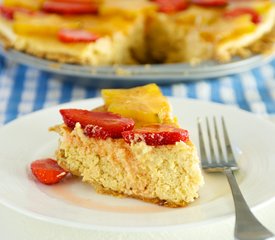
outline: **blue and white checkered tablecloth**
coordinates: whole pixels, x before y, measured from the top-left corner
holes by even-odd
[[[66,102],[87,98],[97,97],[100,96],[100,89],[78,85],[77,81],[74,83],[61,81],[52,74],[28,67],[9,61],[0,55],[0,125],[8,122],[22,115],[44,108]],[[216,102],[231,105],[235,105],[243,109],[257,114],[266,115],[275,115],[275,59],[268,64],[243,73],[220,78],[160,86],[165,96],[172,96],[184,98],[190,98]]]

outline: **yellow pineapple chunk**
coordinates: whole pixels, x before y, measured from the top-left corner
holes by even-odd
[[[76,15],[72,16],[63,16],[63,18],[67,20],[65,21],[79,23],[79,27],[86,30],[97,34],[101,36],[110,35],[118,31],[124,32],[128,32],[128,31],[132,25],[133,22],[120,16],[103,16],[79,15]]]
[[[245,14],[238,17],[233,18],[231,21],[229,21],[225,19],[221,19],[211,25],[202,27],[199,31],[200,31],[201,36],[207,41],[211,41],[215,43],[223,43],[227,41],[233,40],[244,35],[252,32],[256,30],[256,26],[251,20],[251,16],[247,14]]]
[[[214,24],[213,23],[221,18],[221,12],[219,9],[213,8],[207,8],[195,6],[190,7],[184,11],[177,13],[174,17],[175,22],[179,23],[180,24],[185,25],[188,27],[192,28],[195,26],[197,27]]]
[[[101,15],[109,15],[129,17],[130,18],[135,17],[141,14],[145,14],[145,15],[156,11],[157,8],[156,4],[153,3],[146,0],[115,0],[117,1],[111,0],[105,0],[103,4],[100,6],[99,11]]]
[[[271,2],[257,2],[256,4],[255,2],[255,7],[254,7],[257,12],[261,14],[265,14],[273,7],[273,3]]]
[[[20,7],[32,10],[38,10],[40,9],[42,4],[45,1],[43,0],[4,0],[3,3],[5,6],[16,7]]]
[[[105,105],[108,111],[122,115],[122,116],[132,118],[139,125],[143,123],[149,124],[150,123],[175,123],[171,116],[171,109],[167,99],[163,96],[159,87],[155,84],[149,84],[144,86],[127,89],[103,89],[101,92],[103,98],[105,102]]]
[[[20,12],[17,12],[14,17],[13,29],[17,34],[26,35],[34,34],[35,35],[45,35],[47,36],[56,35],[59,30],[63,28],[76,28],[80,25],[79,24],[78,22],[71,22],[66,21],[59,16],[58,15],[50,14],[42,14],[32,15],[31,18],[28,14]]]
[[[256,30],[256,26],[251,20],[251,16],[247,14],[245,14],[235,18],[230,22],[224,21],[224,26],[226,30],[221,31],[222,35],[215,35],[219,38],[218,40],[223,43],[227,41],[235,40],[235,39],[244,35],[252,32]],[[223,27],[221,26],[220,26],[221,28]]]

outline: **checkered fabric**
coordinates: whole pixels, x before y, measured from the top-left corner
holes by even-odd
[[[17,64],[8,60],[0,55],[0,125],[4,124],[25,114],[44,108],[71,101],[88,98],[92,98],[100,96],[100,89],[91,87],[84,86],[70,82],[62,81],[52,74],[29,67]],[[268,64],[243,73],[220,78],[189,82],[160,86],[164,95],[182,98],[189,98],[215,102],[231,105],[235,105],[242,109],[258,114],[272,116],[275,112],[275,59]]]

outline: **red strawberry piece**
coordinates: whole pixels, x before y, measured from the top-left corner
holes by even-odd
[[[55,160],[48,158],[44,159],[37,160],[31,163],[31,168],[33,175],[37,178],[39,182],[49,185],[57,183],[67,175],[67,171],[66,171],[59,166]]]
[[[223,6],[227,5],[229,0],[192,0],[192,3],[202,6],[207,7],[216,7]]]
[[[29,14],[33,14],[33,12],[27,9],[25,9],[17,7],[9,7],[1,5],[0,6],[0,15],[1,15],[5,18],[9,20],[13,20],[15,12],[21,12]]]
[[[0,12],[3,17],[9,20],[12,20],[13,18],[15,9],[13,8],[4,6],[0,6]]]
[[[154,0],[155,3],[158,4],[160,13],[161,12],[168,13],[173,13],[181,11],[187,8],[188,6],[189,5],[187,0],[169,0],[171,1],[163,0]]]
[[[41,9],[47,12],[62,14],[93,14],[97,13],[98,9],[97,5],[91,2],[83,1],[64,1],[50,0],[46,0],[43,5]]]
[[[251,15],[251,21],[256,24],[260,23],[261,21],[261,17],[254,9],[250,8],[234,8],[236,9],[229,10],[225,12],[223,16],[226,18],[232,18],[237,17],[242,15],[247,14]]]
[[[125,131],[121,133],[125,141],[129,144],[133,142],[134,143],[144,141],[147,145],[154,146],[166,145],[175,144],[176,142],[183,141],[185,142],[189,140],[189,135],[187,130],[182,129],[167,125],[153,124],[155,125],[150,125],[140,128],[129,131]]]
[[[79,109],[61,109],[60,112],[63,118],[64,122],[69,128],[73,129],[78,121],[84,130],[84,132],[87,136],[105,139],[108,137],[117,138],[121,138],[121,132],[133,129],[135,124],[133,120],[129,118],[125,118],[120,116],[120,115],[108,112],[97,112]]]
[[[85,42],[93,42],[100,38],[96,35],[88,31],[83,30],[67,29],[63,29],[59,31],[58,36],[59,40],[66,43]]]
[[[84,133],[89,137],[97,138],[100,139],[104,139],[104,140],[108,137],[118,138],[121,137],[121,134],[116,135],[112,135],[112,133],[107,131],[105,131],[103,127],[101,127],[94,125],[87,125],[84,129]]]

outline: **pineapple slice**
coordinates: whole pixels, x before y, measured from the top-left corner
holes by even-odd
[[[39,10],[41,7],[44,1],[44,0],[12,0],[4,0],[3,3],[3,5],[11,7],[20,7],[25,8],[31,10]]]
[[[220,28],[227,29],[219,32],[224,33],[220,35],[217,34],[216,36],[218,39],[220,43],[222,43],[233,40],[237,39],[239,37],[243,36],[252,32],[256,30],[256,26],[251,20],[251,16],[246,14],[243,15],[238,17],[237,17],[230,22],[226,21],[221,22]]]
[[[54,14],[45,14],[41,13],[34,15],[30,18],[28,14],[23,12],[16,12],[14,19],[13,28],[16,33],[22,35],[31,35],[29,34],[40,35],[55,36],[60,29],[76,29],[80,28],[92,32],[101,36],[110,35],[118,31],[118,29],[122,32],[128,32],[132,25],[132,21],[127,20],[124,18],[117,16],[109,17],[103,16],[105,17],[87,15],[61,16]]]
[[[157,5],[149,1],[145,0],[115,0],[117,1],[111,0],[105,0],[103,4],[100,6],[99,11],[101,15],[106,16],[111,16],[109,15],[118,16],[123,16],[127,18],[133,18],[141,14],[145,14],[146,15],[156,11],[157,9]]]
[[[81,15],[77,15],[73,16],[63,16],[63,18],[70,22],[78,22],[81,28],[99,35],[101,36],[110,35],[118,31],[125,32],[127,33],[132,26],[132,21],[130,21],[120,16],[101,16]]]
[[[227,41],[233,40],[244,35],[252,32],[256,30],[256,26],[251,20],[251,19],[250,15],[248,15],[244,14],[231,20],[232,21],[228,21],[225,19],[221,19],[218,21],[210,25],[201,27],[199,30],[202,37],[206,40],[213,42],[217,44],[223,43]]]
[[[172,16],[174,20],[177,24],[179,24],[187,26],[191,28],[195,27],[193,26],[199,27],[212,24],[216,21],[221,18],[221,12],[219,9],[211,8],[207,8],[196,6],[191,6],[191,7]]]
[[[265,14],[273,7],[273,3],[271,2],[257,2],[254,7],[257,12],[261,14]]]
[[[80,23],[71,21],[66,21],[59,16],[58,15],[50,14],[42,14],[32,15],[30,18],[29,14],[21,12],[16,12],[14,18],[13,29],[17,34],[26,35],[34,34],[35,35],[42,35],[49,36],[56,35],[59,30],[63,28],[76,28],[80,25],[78,24]]]
[[[134,119],[137,125],[149,124],[154,123],[165,123],[176,124],[175,120],[171,118],[171,109],[166,97],[163,96],[159,88],[156,84],[149,84],[141,87],[137,87],[129,89],[103,89],[101,93],[104,100],[107,111],[120,114],[120,115]]]

